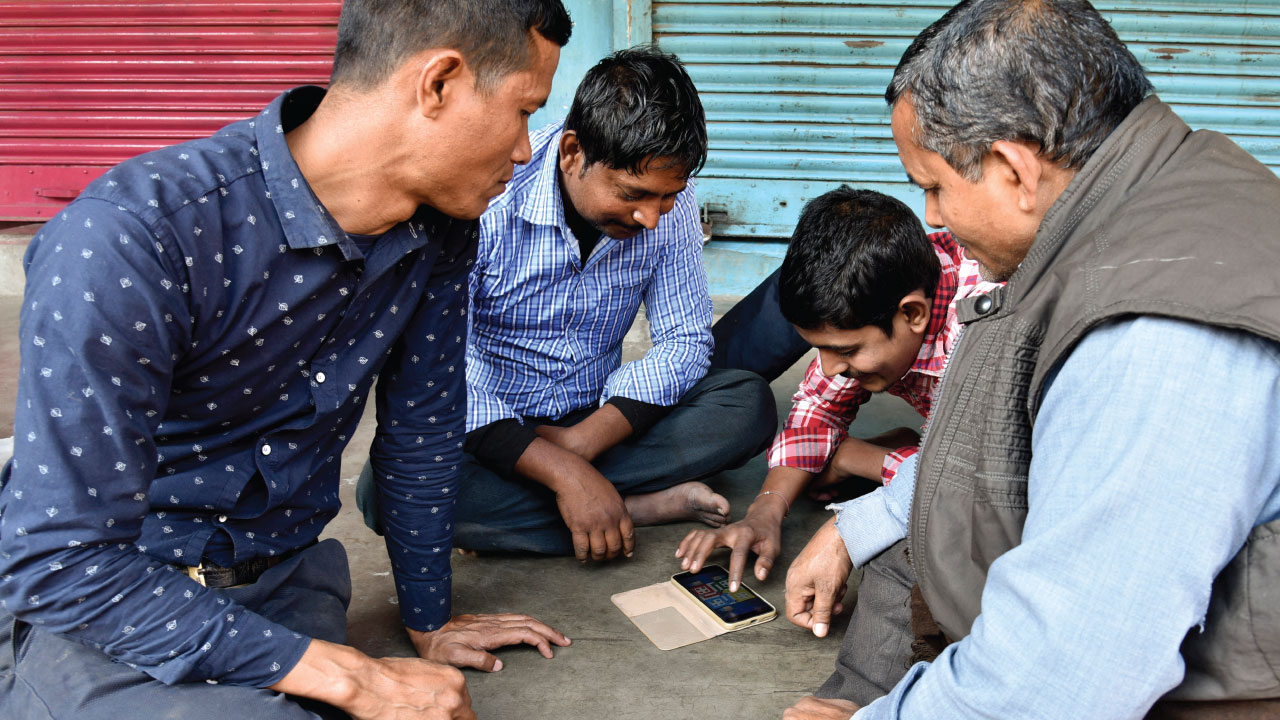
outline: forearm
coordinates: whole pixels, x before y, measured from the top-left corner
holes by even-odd
[[[891,452],[893,448],[887,448],[859,438],[847,437],[839,446],[830,461],[826,474],[833,476],[833,479],[843,479],[849,477],[857,477],[879,481],[886,456]]]
[[[598,472],[584,457],[541,437],[531,443],[515,464],[515,472],[556,492],[567,489],[566,484],[571,483],[573,478],[585,473],[599,476]]]
[[[415,658],[375,659],[346,646],[313,639],[303,656],[281,680],[269,687],[273,690],[320,701],[344,711],[357,719],[392,717],[474,718],[464,679],[457,669]]]
[[[553,426],[543,426],[538,429],[539,435],[560,447],[579,456],[587,461],[591,461],[632,435],[633,428],[630,423],[616,406],[607,403],[575,425],[567,428],[557,428]]]
[[[350,708],[358,692],[358,682],[355,677],[371,658],[353,648],[312,638],[303,655],[289,672],[269,689],[295,696],[314,699],[342,709]]]

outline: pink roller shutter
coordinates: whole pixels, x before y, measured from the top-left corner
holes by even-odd
[[[283,90],[301,84],[325,84],[329,76],[341,0],[184,2],[158,0],[66,1],[0,0],[0,221],[41,220],[51,217],[87,184],[115,163],[148,150],[209,134],[225,124],[253,114]]]

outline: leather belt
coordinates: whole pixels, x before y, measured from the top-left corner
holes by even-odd
[[[230,567],[221,567],[205,561],[196,566],[189,566],[185,568],[189,577],[202,585],[211,588],[228,588],[251,584],[270,568],[316,544],[317,543],[313,541],[303,546],[272,556],[253,558]]]
[[[246,585],[256,581],[266,570],[280,563],[285,556],[271,556],[254,558],[230,567],[222,567],[203,562],[197,566],[187,566],[187,573],[195,581],[209,588],[225,588]]]

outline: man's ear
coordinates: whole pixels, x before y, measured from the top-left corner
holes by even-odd
[[[929,323],[932,306],[932,301],[926,296],[922,290],[915,290],[902,298],[898,306],[899,311],[904,314],[910,331],[922,335],[927,329]]]
[[[585,169],[585,158],[575,130],[565,130],[562,134],[559,146],[559,167],[562,174],[568,177],[578,177],[581,171]]]
[[[437,116],[450,101],[454,99],[461,84],[474,82],[469,70],[459,51],[448,49],[433,49],[420,55],[418,59],[420,63],[415,85],[418,108],[422,115],[429,118]]]
[[[1003,168],[1015,194],[1018,208],[1024,212],[1034,212],[1037,208],[1040,187],[1044,172],[1038,145],[1020,141],[999,140],[993,143],[991,152],[995,159]]]

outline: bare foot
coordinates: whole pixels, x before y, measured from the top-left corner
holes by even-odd
[[[623,500],[635,526],[644,526],[692,520],[700,521],[712,527],[719,527],[728,523],[729,502],[702,482],[690,481],[658,492],[628,496]]]

